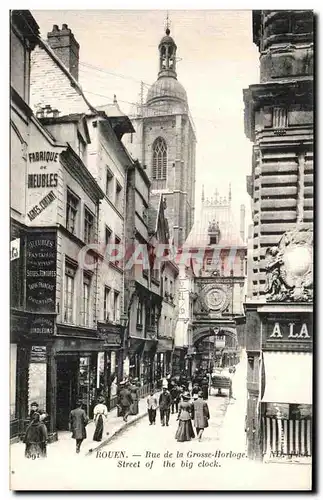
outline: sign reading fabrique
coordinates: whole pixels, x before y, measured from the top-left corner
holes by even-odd
[[[57,189],[58,185],[59,152],[56,150],[48,150],[48,146],[40,151],[41,145],[37,143],[37,147],[28,153],[28,165],[27,190],[27,221],[28,225],[48,225],[56,222]]]

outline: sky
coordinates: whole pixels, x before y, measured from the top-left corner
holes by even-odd
[[[238,216],[240,204],[246,205],[247,222],[250,217],[250,198],[246,191],[246,176],[251,173],[251,162],[252,144],[244,135],[244,116],[243,89],[259,81],[259,57],[257,49],[252,40],[252,12],[245,10],[168,10],[171,34],[177,45],[177,77],[187,91],[189,107],[195,124],[197,138],[196,161],[196,207],[198,216],[203,184],[206,197],[211,197],[217,188],[221,196],[227,196],[230,182],[232,187],[232,203],[234,211]],[[42,38],[46,39],[54,24],[67,24],[80,44],[80,60],[79,81],[88,99],[94,106],[112,102],[115,93],[121,109],[130,114],[140,97],[140,81],[144,82],[144,94],[157,78],[158,68],[158,45],[164,33],[167,11],[161,10],[31,10],[39,26]]]

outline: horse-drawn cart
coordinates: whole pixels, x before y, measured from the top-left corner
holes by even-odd
[[[227,373],[222,370],[218,370],[212,374],[211,377],[211,387],[218,390],[218,395],[222,395],[222,389],[225,389],[229,391],[229,397],[233,396],[232,395],[232,380],[229,373]]]

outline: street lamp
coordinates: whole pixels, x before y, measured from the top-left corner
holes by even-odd
[[[124,314],[121,314],[120,319],[120,323],[122,327],[121,345],[120,350],[118,366],[118,372],[117,377],[118,385],[119,385],[123,378],[123,371],[124,355],[126,348],[127,337],[128,315]]]

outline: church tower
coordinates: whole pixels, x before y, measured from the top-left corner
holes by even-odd
[[[166,202],[166,216],[168,220],[171,239],[175,245],[181,247],[185,241],[192,227],[194,219],[195,193],[195,161],[196,139],[193,121],[190,116],[186,91],[177,79],[177,46],[174,40],[170,35],[170,30],[167,24],[166,31],[158,46],[158,76],[156,82],[149,88],[145,104],[138,107],[137,116],[131,118],[136,133],[124,138],[125,144],[132,157],[139,160],[152,183],[151,188],[153,193],[162,193]]]

